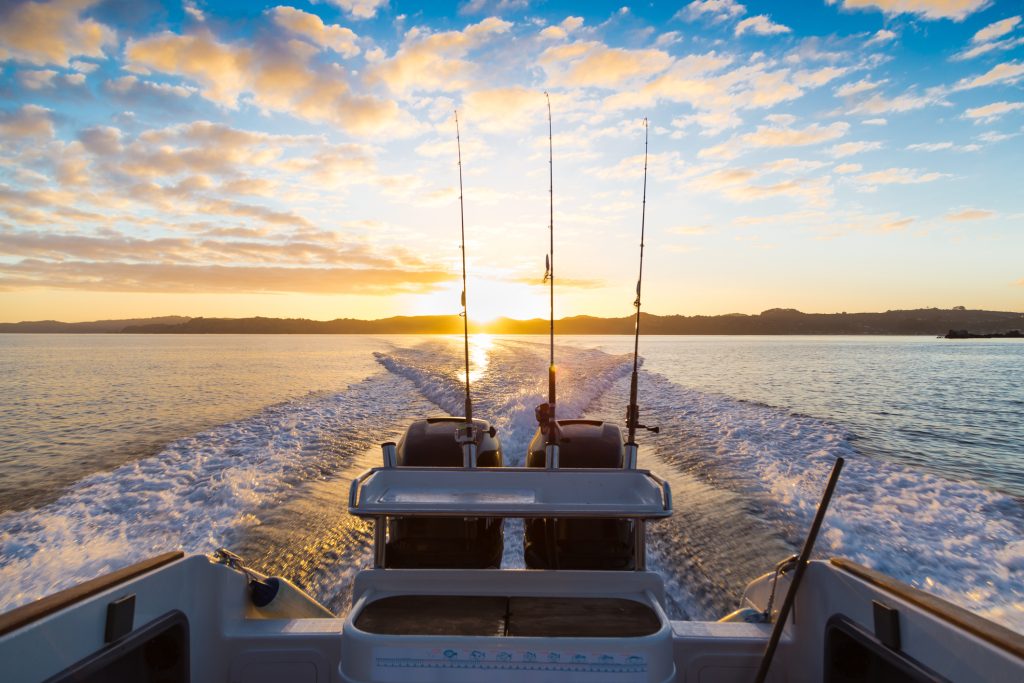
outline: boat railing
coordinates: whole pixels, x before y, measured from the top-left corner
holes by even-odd
[[[554,519],[580,518],[633,520],[634,524],[634,546],[637,570],[645,570],[646,538],[645,523],[672,515],[672,499],[669,484],[647,470],[625,469],[554,469],[500,467],[471,469],[444,467],[381,467],[364,471],[350,485],[348,510],[352,515],[374,520],[375,566],[384,567],[388,517],[435,517]]]

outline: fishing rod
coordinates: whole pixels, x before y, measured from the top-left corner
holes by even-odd
[[[546,420],[547,424],[546,445],[546,451],[553,451],[546,456],[546,463],[549,468],[558,466],[557,459],[556,386],[556,372],[554,350],[554,286],[553,253],[554,242],[553,237],[553,144],[551,108],[549,95],[546,90],[545,95],[547,103],[549,130],[549,233],[550,237],[549,250],[546,261],[545,281],[549,281],[550,301],[550,359],[548,377],[548,403],[538,413],[538,421],[542,423]]]
[[[459,185],[460,219],[462,274],[462,282],[463,286],[461,296],[462,316],[464,323],[465,388],[465,416],[468,424],[472,426],[472,406],[470,388],[470,368],[468,334],[467,284],[466,275],[466,261],[464,215],[463,184],[461,154],[461,144],[457,110],[454,113],[457,138]]]
[[[659,431],[659,427],[648,427],[639,423],[638,388],[638,350],[640,330],[641,296],[643,265],[645,222],[647,176],[648,162],[648,140],[649,134],[648,121],[646,116],[643,121],[645,132],[645,146],[643,184],[639,271],[634,305],[636,309],[633,366],[631,380],[629,404],[627,408],[626,421],[628,432],[627,446],[631,446],[629,450],[631,463],[635,468],[636,450],[635,436],[637,428],[647,429],[655,433]]]
[[[472,412],[472,405],[470,387],[470,369],[468,331],[468,322],[465,239],[463,186],[461,152],[461,143],[457,109],[454,113],[456,131],[458,162],[460,214],[461,251],[462,269],[461,316],[464,322],[465,391],[465,427],[456,431],[455,437],[457,442],[462,446],[464,466],[472,468],[476,466],[476,451],[477,447]]]

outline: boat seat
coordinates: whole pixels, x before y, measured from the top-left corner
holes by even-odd
[[[662,627],[657,613],[647,604],[623,598],[593,597],[533,597],[402,595],[383,598],[365,605],[354,620],[356,627],[368,633],[395,635],[495,636],[518,637],[585,637],[606,638],[641,637],[655,633]]]
[[[634,546],[634,524],[631,520],[599,519],[542,519],[526,521],[524,540],[524,556],[527,567],[537,569],[629,570],[635,569]],[[559,468],[622,468],[624,452],[621,430],[616,425],[594,420],[559,420]],[[527,460],[527,467],[546,467],[546,458],[544,449],[545,435],[539,428],[531,442]]]
[[[503,549],[503,520],[494,518],[439,517],[435,518],[398,518],[389,519],[388,538],[385,548],[385,566],[389,568],[496,568],[500,566]],[[413,421],[397,445],[397,466],[463,467],[462,447],[454,439],[455,429],[465,423],[465,417],[438,417]],[[482,467],[500,467],[503,463],[500,442],[495,434],[490,433],[490,426],[485,420],[473,420],[479,436],[477,466]]]

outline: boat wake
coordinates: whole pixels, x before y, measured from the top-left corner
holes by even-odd
[[[253,416],[170,443],[158,454],[86,478],[69,488],[58,500],[39,508],[0,515],[0,580],[9,588],[0,595],[0,612],[98,575],[174,548],[183,548],[187,553],[208,552],[219,546],[236,546],[248,533],[264,524],[266,516],[274,517],[280,504],[302,497],[307,484],[346,469],[379,441],[396,436],[390,425],[399,425],[409,411],[423,411],[428,405],[403,379],[380,372],[338,394],[313,394],[302,399],[268,407]],[[343,497],[334,502],[340,509]]]
[[[847,462],[816,547],[816,557],[845,556],[1020,631],[1024,629],[1024,508],[1019,500],[971,482],[955,482],[918,469],[865,456],[854,447],[855,437],[836,424],[774,407],[681,387],[658,375],[645,372],[641,385],[645,422],[661,426],[661,436],[644,438],[640,465],[659,472],[672,482],[676,513],[670,521],[655,526],[652,546],[674,552],[659,559],[659,569],[680,586],[680,595],[697,590],[684,610],[693,617],[713,618],[734,605],[745,583],[772,569],[776,561],[799,550],[836,457],[843,456]],[[595,407],[595,418],[614,419],[627,387],[622,382]]]
[[[287,576],[337,612],[346,610],[353,575],[369,562],[370,528],[344,511],[348,482],[357,471],[380,463],[378,443],[396,438],[411,418],[440,413],[461,414],[463,404],[462,339],[431,338],[421,343],[376,352],[381,369],[341,393],[319,394],[265,408],[257,414],[169,444],[158,454],[79,481],[54,502],[39,508],[0,515],[0,578],[10,589],[0,596],[0,611],[174,547],[202,553],[226,544],[263,571]],[[1021,632],[1024,626],[1024,510],[1020,501],[968,482],[954,482],[920,470],[864,456],[855,449],[853,435],[828,421],[682,387],[655,373],[642,372],[640,396],[644,423],[660,425],[661,435],[642,435],[641,466],[655,471],[673,484],[675,517],[652,525],[650,566],[666,578],[674,618],[714,619],[735,606],[745,584],[799,548],[834,458],[841,455],[848,460],[818,545],[818,556],[843,555],[935,593]],[[521,465],[535,428],[534,407],[546,399],[547,344],[526,340],[479,337],[471,338],[474,415],[490,420],[500,432],[508,465]],[[588,417],[621,421],[627,398],[631,357],[567,346],[557,348],[559,418]],[[522,567],[522,525],[509,522],[505,534],[505,566]]]

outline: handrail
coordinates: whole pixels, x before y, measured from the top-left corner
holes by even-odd
[[[626,470],[602,468],[563,468],[553,471],[524,467],[498,467],[469,470],[464,468],[411,466],[396,468],[375,468],[362,472],[350,485],[348,504],[350,513],[360,517],[429,517],[474,516],[518,518],[589,518],[656,519],[672,515],[671,487],[667,482],[647,470]],[[622,484],[595,499],[571,484],[572,477],[578,477],[580,486],[615,478],[622,480]],[[386,494],[389,500],[378,500],[380,494]]]
[[[180,549],[162,554],[84,582],[22,606],[0,615],[0,636],[13,631],[113,587],[182,558],[185,554]]]
[[[361,473],[358,477],[351,482],[349,494],[349,507],[352,508],[358,507],[358,496],[361,484],[379,468],[370,468]]]
[[[1024,635],[1015,632],[934,595],[908,585],[892,577],[845,558],[836,557],[829,560],[832,565],[892,594],[901,599],[971,634],[1020,658],[1024,658]]]
[[[663,505],[665,510],[670,510],[672,507],[672,499],[671,488],[667,481],[649,470],[640,470],[646,473],[649,477],[662,486]]]

